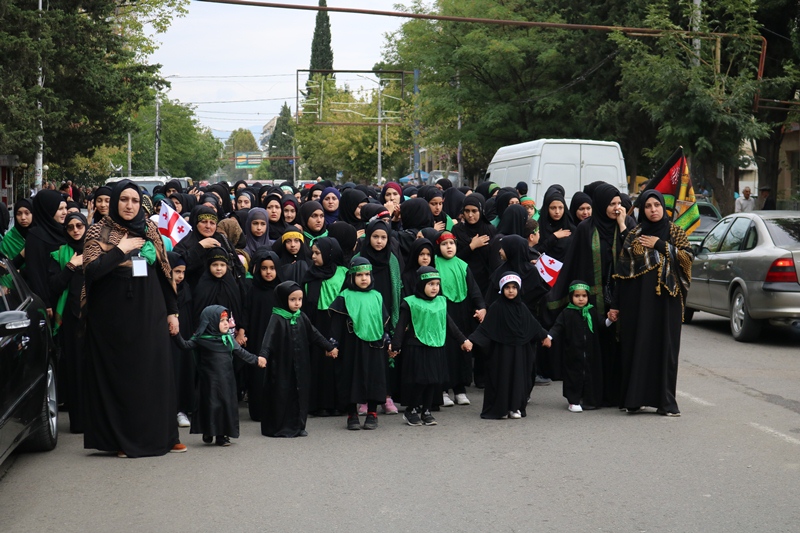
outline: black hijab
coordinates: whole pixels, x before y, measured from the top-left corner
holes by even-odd
[[[431,256],[431,261],[430,266],[435,268],[435,259],[436,255],[434,247],[431,241],[425,238],[415,240],[412,244],[408,258],[401,276],[403,284],[403,294],[408,295],[412,294],[417,280],[417,271],[420,267],[418,260],[419,256],[423,250],[427,249]]]
[[[424,228],[433,227],[433,216],[429,206],[428,201],[422,198],[413,198],[406,201],[401,204],[401,219],[402,225],[405,230],[419,230]]]
[[[166,192],[171,189],[174,189],[176,193],[184,193],[181,183],[177,180],[170,180],[165,183],[162,189],[166,195]]]
[[[429,204],[429,210],[430,208],[430,203],[433,199],[437,198],[441,198],[443,203],[443,192],[439,189],[435,187],[431,186],[426,186],[427,188],[424,192],[424,198]],[[435,223],[439,222],[446,223],[447,219],[447,215],[443,208],[438,215],[432,215]]]
[[[64,231],[66,239],[66,242],[76,254],[82,254],[83,252],[85,239],[88,228],[88,220],[81,212],[74,212],[72,213],[68,213],[64,222]],[[71,220],[77,220],[84,225],[85,230],[81,239],[77,240],[72,239],[70,235],[66,230],[66,227]]]
[[[284,194],[281,198],[280,202],[283,219],[286,224],[294,224],[301,223],[300,219],[300,205],[297,199],[294,195],[290,194]],[[295,212],[295,219],[291,222],[286,221],[285,214],[282,210],[289,204],[293,205]]]
[[[350,261],[348,271],[343,288],[354,291],[363,292],[367,292],[375,289],[375,277],[371,270],[370,283],[366,288],[359,287],[355,282],[355,277],[357,273],[357,267],[371,264],[369,260],[361,256],[355,257]]]
[[[511,204],[510,203],[513,198],[519,199],[519,195],[516,191],[512,191],[505,189],[501,189],[501,191],[497,194],[497,198],[495,204],[496,215],[502,221],[505,212]]]
[[[600,238],[607,243],[611,244],[618,224],[616,220],[608,217],[606,211],[608,207],[616,196],[620,196],[620,191],[612,185],[605,183],[600,183],[594,188],[593,203],[593,214],[591,218],[595,227],[597,228]]]
[[[342,221],[338,221],[328,226],[328,236],[337,240],[343,253],[345,264],[348,264],[354,253],[354,250],[358,239],[357,232],[354,227],[347,223]]]
[[[514,235],[523,236],[526,232],[525,226],[529,217],[527,209],[521,205],[514,204],[507,207],[500,221],[497,232],[504,235]]]
[[[268,219],[268,233],[270,241],[280,241],[282,234],[294,228],[294,226],[285,222],[283,211],[283,205],[280,197],[271,193],[265,198],[264,206],[265,210],[271,202],[277,202],[280,207],[280,215],[278,221],[274,222]]]
[[[302,291],[302,287],[297,282],[291,281],[286,281],[277,285],[275,289],[275,300],[276,306],[288,312],[289,312],[288,306],[289,300],[289,296],[294,292],[299,290]]]
[[[42,190],[34,196],[32,204],[33,221],[37,224],[31,229],[31,233],[44,242],[54,245],[60,246],[66,242],[63,225],[57,222],[54,218],[62,202],[66,203],[65,197],[59,192],[52,190]]]
[[[443,197],[444,199],[443,211],[453,220],[457,220],[463,208],[463,203],[466,197],[464,193],[458,189],[453,187],[445,189]]]
[[[496,229],[487,219],[483,209],[484,200],[483,196],[477,193],[474,193],[464,198],[459,213],[463,213],[465,208],[469,206],[476,207],[480,213],[480,217],[477,223],[469,224],[466,220],[466,216],[463,221],[453,227],[453,232],[461,241],[469,243],[475,235],[483,235],[494,236]]]
[[[576,192],[573,196],[570,203],[569,210],[569,216],[571,217],[572,223],[576,226],[582,221],[578,219],[577,213],[580,207],[584,204],[588,204],[592,207],[592,198],[587,194],[583,192]]]
[[[576,228],[571,221],[571,217],[567,210],[567,205],[564,195],[557,189],[551,188],[545,196],[540,214],[539,222],[540,232],[540,245],[538,249],[557,259],[562,260],[565,258],[571,241],[571,237],[559,238],[555,237],[555,232],[562,230],[569,230],[573,233]],[[559,220],[552,219],[549,212],[549,207],[554,202],[560,202],[564,208],[562,216]]]
[[[313,214],[317,211],[322,212],[324,218],[324,210],[321,204],[316,201],[307,201],[301,205],[298,215],[299,220],[298,221],[301,225],[305,233],[313,237],[317,237],[324,234],[327,230],[326,225],[323,218],[323,225],[321,229],[317,231],[312,231],[308,225],[308,221]]]
[[[386,209],[384,205],[377,203],[369,203],[363,206],[362,205],[361,214],[362,219],[367,225],[374,219],[391,218],[391,214]]]
[[[367,258],[374,268],[388,266],[391,258],[391,243],[389,239],[392,235],[390,225],[385,221],[379,219],[370,223],[367,227],[365,234],[365,240],[363,243],[360,254],[361,256]],[[372,248],[370,239],[371,235],[377,230],[385,230],[387,237],[387,242],[383,249],[379,251]]]
[[[487,199],[492,197],[492,192],[498,187],[495,183],[491,181],[484,181],[475,188],[475,192],[480,194]]]
[[[253,286],[261,290],[272,290],[281,282],[280,261],[278,255],[274,252],[265,246],[257,249],[251,257],[250,266],[250,272],[253,277],[252,282]],[[276,270],[276,278],[270,282],[263,279],[260,272],[261,265],[264,260],[271,260]]]
[[[421,299],[430,301],[436,298],[425,295],[424,289],[428,282],[434,279],[441,279],[438,275],[439,273],[436,269],[430,266],[421,266],[416,271],[413,295]],[[438,276],[424,279],[421,278],[425,274],[435,274]],[[442,296],[441,291],[436,297]]]
[[[363,191],[356,189],[347,189],[342,192],[340,200],[339,219],[352,225],[358,229],[363,229],[365,224],[362,220],[356,217],[355,212],[359,205],[368,202],[368,197]]]
[[[36,223],[36,219],[32,216],[30,225],[26,227],[23,227],[18,224],[16,220],[17,211],[21,208],[27,208],[33,215],[33,205],[30,199],[24,198],[17,201],[14,205],[13,211],[14,221],[14,226],[23,239],[27,237],[27,234],[30,229],[34,227]]]
[[[341,247],[335,239],[328,237],[323,237],[315,241],[314,244],[320,251],[323,261],[323,266],[317,266],[312,262],[310,269],[305,274],[303,282],[306,283],[316,280],[326,280],[332,278],[336,272],[338,266],[344,266],[344,258]]]
[[[638,198],[639,208],[638,222],[641,226],[641,234],[645,235],[654,236],[664,241],[668,241],[669,237],[669,226],[670,220],[666,213],[666,209],[662,193],[654,189],[650,189],[643,192]],[[645,213],[645,204],[648,198],[655,198],[661,203],[662,209],[662,218],[656,222],[651,222],[647,217]]]
[[[201,314],[205,308],[211,305],[222,305],[231,310],[234,319],[244,324],[244,318],[242,314],[242,294],[232,272],[232,267],[227,252],[221,248],[211,248],[206,255],[206,268],[193,292],[193,307],[195,317],[199,319]],[[227,272],[220,279],[210,273],[210,265],[217,261],[224,261],[227,265]]]

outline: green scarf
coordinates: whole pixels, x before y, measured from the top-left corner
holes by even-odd
[[[314,236],[304,230],[303,232],[304,237],[305,235],[306,243],[310,249],[313,246],[315,241],[321,238],[328,237],[328,230],[326,229],[321,235]]]
[[[148,265],[152,265],[156,262],[157,256],[156,249],[152,241],[147,240],[138,254],[142,257],[147,261]]]
[[[446,336],[447,324],[446,299],[442,298],[436,297],[431,300],[422,299],[415,296],[410,296],[403,299],[409,306],[411,313],[411,321],[416,335],[420,342],[427,346],[438,348],[444,346]]]
[[[356,291],[345,288],[341,293],[346,305],[347,311],[353,323],[353,328],[357,337],[366,342],[378,342],[384,335],[383,313],[383,302],[381,294],[377,290],[363,291]]]
[[[56,335],[63,321],[63,314],[68,297],[69,291],[68,286],[59,297],[54,314],[54,320],[53,335]],[[67,264],[75,253],[73,249],[68,244],[64,244],[55,251],[50,254],[53,259],[57,262],[63,271]]]
[[[446,216],[446,222],[445,227],[446,231],[450,231],[454,225],[454,222],[452,218],[447,215]]]
[[[193,340],[208,340],[212,341],[221,340],[224,345],[232,352],[235,348],[234,340],[232,334],[226,333],[227,334],[213,335],[204,335],[193,337]]]
[[[279,316],[288,320],[289,320],[291,325],[296,325],[299,317],[301,313],[300,309],[293,313],[281,308],[277,307],[273,307],[272,311]]]
[[[339,295],[348,271],[347,267],[341,266],[337,266],[334,275],[330,278],[321,282],[320,293],[317,309],[320,310],[327,310],[335,298]]]
[[[11,260],[17,257],[25,246],[25,240],[14,225],[2,238],[0,245],[0,253],[1,253]],[[8,288],[12,287],[13,281],[10,274],[5,274],[0,279],[0,285]],[[20,270],[24,269],[26,265],[24,263]]]
[[[466,279],[468,264],[461,259],[455,256],[449,259],[439,256],[436,259],[436,267],[441,277],[441,286],[442,294],[450,301],[457,303],[464,301],[468,292]]]
[[[592,304],[588,304],[582,308],[577,306],[570,302],[565,309],[574,309],[579,311],[586,322],[589,328],[592,333],[594,332],[593,327],[593,323],[590,311],[594,306]]]

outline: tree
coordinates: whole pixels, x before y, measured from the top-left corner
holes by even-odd
[[[758,34],[753,5],[749,0],[720,0],[711,8],[707,6],[699,26],[706,31],[713,22],[715,31],[736,34],[718,41],[720,61],[716,56],[715,41],[704,41],[698,52],[683,34],[669,33],[657,39],[638,40],[618,35],[614,37],[623,52],[619,61],[622,69],[621,85],[623,96],[632,104],[646,112],[654,123],[658,125],[659,153],[666,154],[681,144],[694,160],[694,166],[701,169],[701,178],[711,185],[716,200],[724,214],[732,212],[736,170],[741,165],[742,145],[744,140],[763,138],[768,132],[768,126],[752,116],[753,99],[760,85],[756,80],[758,55],[760,42],[750,37]],[[659,0],[651,5],[647,23],[650,27],[677,30],[681,29],[674,19],[684,23],[692,16],[692,12],[672,13],[668,0]],[[720,166],[724,169],[721,178],[717,172]]]
[[[329,17],[327,11],[318,11],[316,18],[316,23],[312,41],[311,52],[310,69],[329,70],[333,70],[333,52],[331,46],[331,33]],[[326,7],[326,0],[319,0],[319,7]]]
[[[294,133],[294,127],[291,110],[286,102],[281,109],[274,131],[270,140],[270,147],[269,152],[270,156],[292,156],[293,151]],[[272,160],[270,166],[270,172],[273,179],[280,182],[286,181],[293,182],[294,172],[292,165],[299,164],[296,160],[290,163],[290,160],[284,159],[279,160]]]
[[[228,178],[231,183],[244,179],[248,179],[249,169],[236,169],[234,164],[235,158],[237,153],[252,152],[256,152],[260,151],[253,134],[249,129],[239,128],[231,133],[225,144],[223,154],[224,164],[222,167]]]
[[[150,95],[151,89],[162,84],[155,65],[148,65],[134,61],[135,53],[118,33],[114,18],[117,3],[110,0],[98,0],[87,3],[81,0],[69,0],[50,5],[48,10],[37,12],[35,2],[22,3],[6,0],[3,4],[3,23],[0,27],[0,93],[5,96],[0,102],[0,152],[19,154],[22,161],[32,161],[38,146],[37,137],[43,133],[47,160],[57,165],[65,165],[76,155],[90,155],[94,147],[119,145],[129,128],[130,116]],[[38,86],[39,65],[42,69],[44,85]]]
[[[411,20],[390,38],[384,58],[386,66],[406,70],[421,69],[420,92],[415,113],[422,123],[421,142],[428,145],[441,145],[454,152],[460,140],[463,145],[465,175],[477,175],[482,173],[495,151],[501,146],[544,137],[592,138],[619,141],[625,151],[627,164],[633,173],[652,164],[642,152],[655,137],[655,128],[645,113],[621,104],[617,83],[619,71],[613,60],[617,53],[617,44],[609,41],[606,33],[436,21]],[[466,17],[637,26],[647,1],[592,0],[578,4],[569,0],[477,0],[470,2],[439,0],[436,4],[438,14]],[[425,12],[425,4],[418,0],[410,7],[413,12]],[[462,128],[456,127],[460,115]]]

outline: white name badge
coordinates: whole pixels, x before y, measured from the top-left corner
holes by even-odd
[[[147,263],[145,259],[141,257],[132,257],[131,259],[132,261],[133,277],[147,277],[148,274],[147,269]]]

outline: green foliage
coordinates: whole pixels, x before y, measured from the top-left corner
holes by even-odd
[[[282,107],[273,132],[269,142],[270,146],[269,151],[270,156],[291,156],[292,152],[294,133],[294,125],[291,110],[286,102]],[[291,163],[288,160],[271,160],[270,169],[271,178],[280,182],[286,181],[293,182],[293,175],[294,171],[292,165],[299,162]],[[298,171],[298,179],[300,174]]]
[[[194,111],[190,106],[176,101],[161,101],[159,113],[161,121],[161,143],[159,149],[159,173],[177,177],[188,176],[196,180],[207,179],[217,169],[217,161],[222,145],[213,135],[210,130],[202,126],[195,116]],[[133,156],[132,165],[135,173],[151,175],[154,171],[155,143],[155,98],[136,113],[132,132]]]
[[[43,130],[46,162],[65,166],[75,155],[90,155],[96,146],[120,144],[130,126],[130,115],[151,95],[150,91],[162,83],[156,74],[158,67],[134,62],[135,53],[117,30],[115,23],[116,3],[108,0],[94,0],[88,3],[78,0],[51,2],[46,10],[38,13],[34,2],[21,3],[10,0],[1,0],[0,7],[4,23],[0,26],[0,94],[4,95],[0,103],[0,152],[18,154],[22,161],[33,161],[37,146],[37,138]],[[39,64],[42,68],[44,87],[38,86]]]
[[[337,88],[333,80],[318,76],[313,79],[316,84],[324,84],[324,98],[322,107],[317,109],[322,115],[307,113],[302,116],[297,133],[299,152],[304,168],[308,168],[310,177],[334,180],[338,171],[342,171],[345,180],[360,182],[374,182],[377,175],[377,126],[329,125],[318,125],[314,122],[377,122],[378,112],[377,106],[378,94],[377,88],[358,96],[346,88]],[[408,165],[410,138],[410,123],[399,124],[382,128],[382,165],[384,176],[402,176]],[[398,116],[406,110],[400,100],[400,86],[396,81],[382,81],[382,116]]]
[[[733,172],[741,163],[743,140],[765,137],[769,127],[755,118],[752,113],[754,98],[761,84],[757,80],[757,64],[760,42],[746,36],[757,35],[758,26],[753,15],[753,4],[747,0],[721,0],[712,8],[706,6],[700,28],[707,29],[713,21],[715,31],[736,34],[745,37],[731,37],[716,41],[703,40],[698,53],[687,38],[680,34],[671,33],[657,39],[639,40],[617,35],[613,37],[623,52],[619,61],[622,69],[622,94],[631,103],[646,112],[653,122],[659,125],[657,153],[665,154],[681,144],[694,160],[695,168],[702,168],[702,176],[711,186],[724,211],[731,211],[734,185]],[[652,27],[670,29],[676,27],[666,0],[653,3],[647,22]],[[726,167],[726,180],[717,177],[718,164]],[[716,42],[721,60],[717,60]]]
[[[310,66],[309,69],[333,70],[333,52],[331,46],[331,33],[329,16],[327,12],[323,11],[318,11],[316,18],[316,23],[312,41]],[[319,7],[326,7],[326,0],[319,0]]]
[[[235,169],[234,160],[236,153],[251,152],[261,152],[253,134],[249,129],[239,128],[231,133],[225,143],[223,153],[223,163],[220,168],[226,175],[228,180],[232,183],[239,180],[248,179],[248,175],[253,169]]]
[[[120,2],[115,12],[115,18],[121,33],[130,48],[136,52],[137,59],[142,60],[155,51],[159,47],[154,35],[148,33],[148,27],[156,34],[165,33],[175,17],[182,17],[188,14],[189,0],[138,0],[134,2],[126,3]]]

